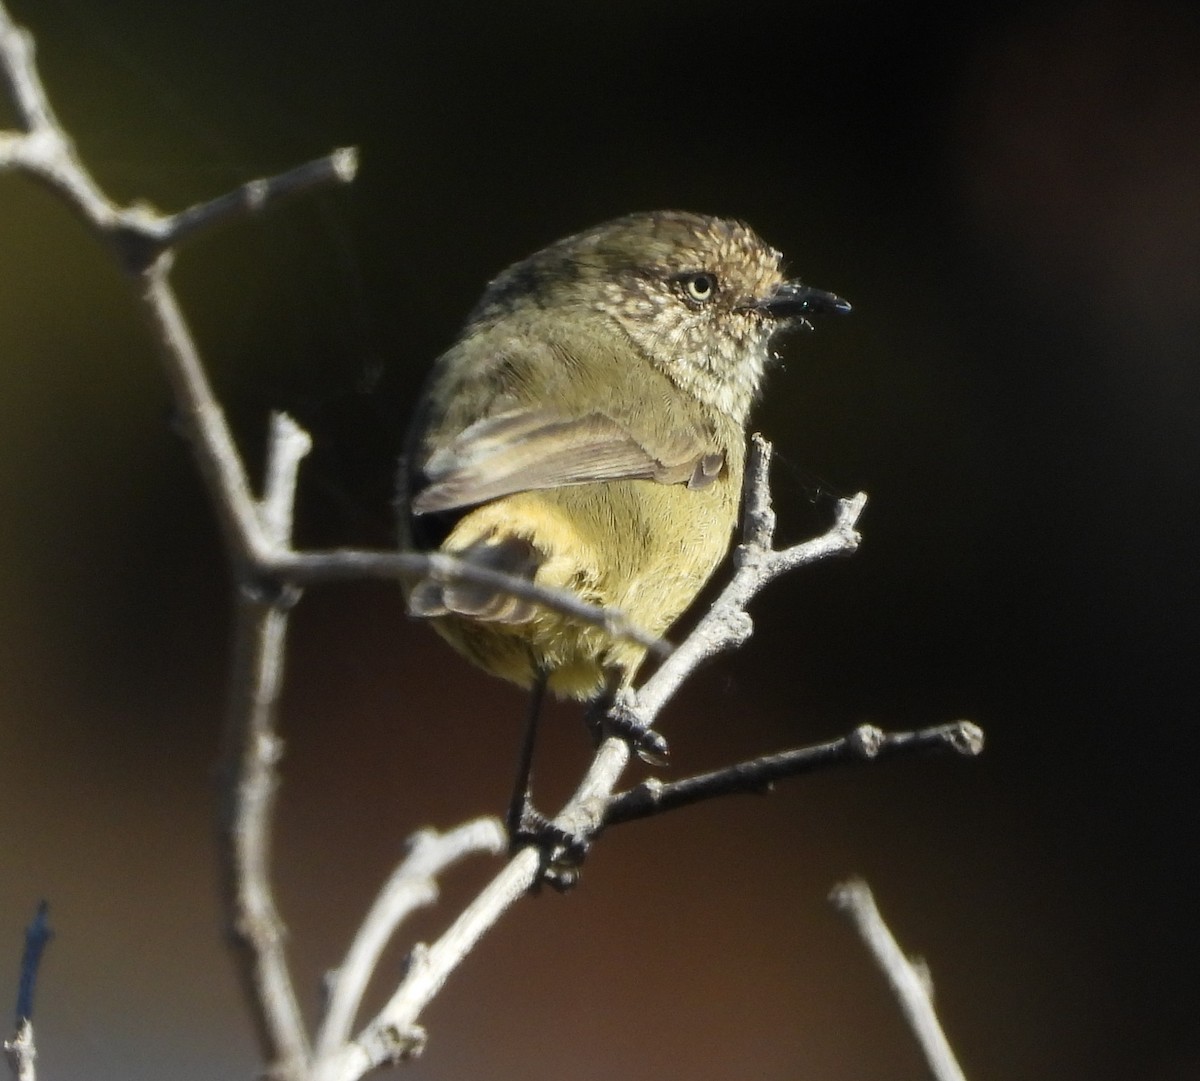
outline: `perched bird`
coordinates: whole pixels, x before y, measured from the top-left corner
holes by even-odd
[[[746,448],[745,425],[770,360],[774,335],[817,314],[850,311],[840,297],[783,278],[778,254],[742,223],[682,212],[632,214],[559,241],[505,270],[489,284],[455,344],[437,361],[412,425],[400,493],[402,530],[416,547],[443,551],[475,564],[571,591],[586,601],[619,609],[644,630],[661,636],[692,602],[729,549],[737,517]],[[430,576],[407,585],[408,611],[425,619],[462,654],[488,671],[522,686],[547,686],[558,695],[589,700],[629,688],[646,654],[645,646],[479,584]]]

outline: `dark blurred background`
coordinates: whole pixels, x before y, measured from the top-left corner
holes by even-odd
[[[268,410],[289,409],[317,440],[303,474],[301,537],[307,544],[389,544],[389,480],[412,396],[491,274],[550,240],[629,210],[676,207],[745,218],[787,255],[793,273],[853,300],[856,314],[789,341],[755,422],[778,446],[775,492],[785,540],[823,529],[832,493],[870,492],[861,553],[781,582],[754,606],[758,632],[748,648],[704,672],[663,717],[677,774],[875,723],[902,728],[970,716],[988,730],[982,760],[916,759],[828,774],[613,832],[593,854],[577,892],[529,899],[488,938],[427,1014],[432,1041],[413,1078],[761,1078],[871,1081],[921,1076],[917,1056],[880,979],[825,895],[847,873],[865,874],[906,947],[930,961],[946,1028],[971,1078],[1172,1081],[1200,1076],[1195,662],[1200,441],[1200,14],[1158,0],[994,5],[614,2],[441,5],[23,0],[13,14],[37,34],[45,83],[85,159],[112,193],[172,210],[351,142],[362,149],[359,181],[196,240],[180,257],[175,281],[248,457],[259,462]],[[72,214],[24,179],[0,177],[0,986],[14,986],[23,925],[46,896],[58,934],[44,968],[37,1019],[44,1076],[107,1079],[249,1077],[257,1065],[215,908],[212,781],[227,668],[228,585],[216,531],[128,286]],[[405,619],[396,589],[368,584],[312,590],[294,616],[276,868],[306,1003],[413,830],[503,808],[523,702]],[[545,804],[567,793],[588,752],[577,709],[555,709],[538,783]],[[458,872],[415,932],[430,937],[491,869],[481,861]]]

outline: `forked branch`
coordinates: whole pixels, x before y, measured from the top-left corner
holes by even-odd
[[[32,37],[14,24],[0,0],[0,75],[12,98],[19,127],[0,133],[0,171],[21,172],[49,188],[92,227],[131,278],[156,341],[191,449],[220,520],[235,579],[237,624],[225,736],[221,829],[226,908],[242,979],[269,1074],[280,1081],[357,1081],[364,1073],[419,1052],[425,1037],[418,1021],[425,1007],[487,929],[553,867],[570,861],[571,851],[526,847],[516,853],[434,943],[413,947],[406,974],[384,1007],[355,1033],[363,992],[386,946],[410,911],[436,897],[435,877],[467,855],[502,851],[506,840],[497,822],[485,819],[442,835],[419,834],[362,923],[342,963],[326,980],[326,1007],[315,1038],[310,1039],[293,984],[271,883],[271,836],[280,742],[276,724],[289,616],[305,585],[326,581],[423,575],[468,578],[638,641],[665,660],[623,706],[648,726],[703,661],[745,642],[753,629],[746,607],[765,586],[784,571],[856,549],[863,494],[839,502],[833,526],[814,541],[776,550],[769,484],[770,445],[755,436],[747,469],[743,541],[736,553],[733,578],[684,642],[672,652],[617,611],[589,606],[569,592],[547,589],[434,553],[341,550],[303,553],[292,548],[292,515],[299,468],[309,446],[308,436],[286,416],[273,417],[263,496],[258,498],[168,277],[177,246],[208,228],[261,210],[287,196],[354,179],[356,152],[347,148],[172,215],[111,201],[85,168],[54,114],[37,74]],[[978,750],[978,730],[961,721],[957,726],[889,736],[864,727],[845,740],[744,763],[712,775],[615,794],[631,753],[624,739],[604,739],[576,792],[555,818],[555,825],[585,846],[603,827],[717,795],[751,789],[834,762],[868,759],[936,746]],[[25,1052],[21,1028],[9,1047],[23,1080],[33,1081],[32,1030]]]

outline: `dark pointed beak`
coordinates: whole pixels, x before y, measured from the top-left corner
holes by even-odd
[[[849,302],[832,293],[794,282],[783,282],[772,296],[759,302],[760,308],[779,320],[804,319],[812,315],[845,314],[852,310]]]

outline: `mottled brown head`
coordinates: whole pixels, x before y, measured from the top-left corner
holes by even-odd
[[[781,256],[742,223],[689,213],[671,211],[629,215],[557,242],[504,271],[489,286],[469,321],[485,325],[528,303],[564,314],[600,318],[622,332],[642,355],[683,390],[743,424],[760,386],[774,334],[788,326],[807,325],[807,315],[851,310],[849,304],[835,296],[785,279],[780,269]]]

